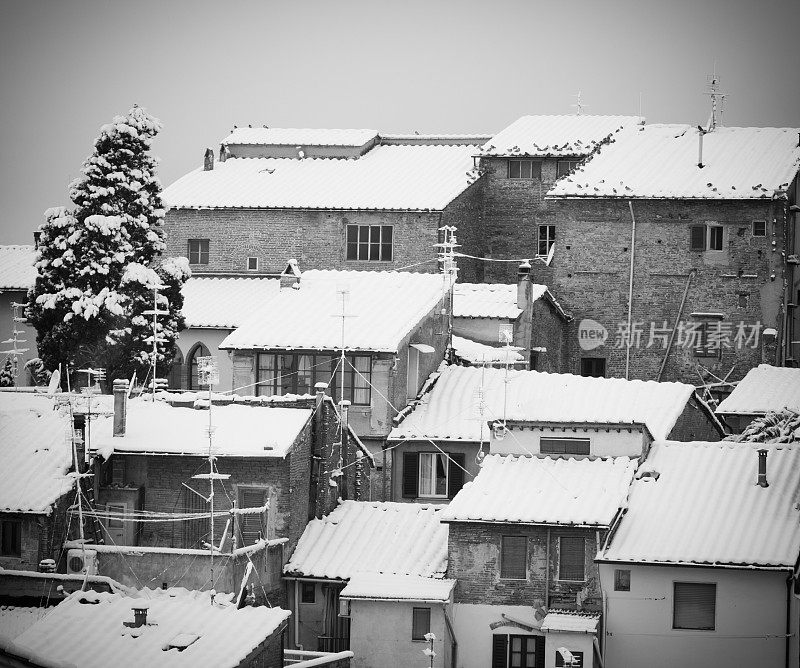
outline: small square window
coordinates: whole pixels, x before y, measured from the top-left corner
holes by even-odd
[[[500,579],[519,579],[523,580],[527,578],[527,537],[523,536],[502,536],[501,541],[500,570]]]
[[[614,591],[630,591],[630,585],[631,571],[628,569],[614,569]]]
[[[692,583],[674,582],[673,619],[673,629],[710,630],[715,630],[716,583]]]
[[[210,239],[190,239],[188,243],[189,263],[192,264],[209,264],[209,257]]]
[[[258,257],[251,257],[253,256],[247,258],[247,269],[250,271],[255,271],[259,269],[259,264]]]
[[[766,220],[754,220],[752,226],[752,232],[753,236],[762,237],[766,236]]]
[[[420,608],[414,607],[412,613],[412,640],[425,640],[425,635],[430,633],[430,608]]]
[[[304,582],[301,585],[301,603],[315,603],[316,597],[316,586],[314,583]]]

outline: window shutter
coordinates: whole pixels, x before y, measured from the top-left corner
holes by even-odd
[[[706,225],[695,225],[690,227],[691,250],[702,251],[706,250]]]
[[[545,664],[545,636],[534,636],[534,644],[535,648],[534,665],[535,668],[544,668]]]
[[[559,559],[559,580],[582,581],[585,579],[585,541],[583,537],[573,537],[561,536],[559,544],[560,548]]]
[[[501,569],[500,577],[506,579],[525,579],[527,575],[527,537],[523,536],[503,536],[501,540]]]
[[[461,490],[464,484],[464,481],[465,453],[455,453],[449,455],[448,466],[448,498],[453,499],[457,493]]]
[[[418,484],[419,454],[408,452],[403,454],[403,477],[402,475],[403,485],[402,494],[403,498],[414,498],[418,496]]]
[[[507,654],[508,636],[506,635],[494,634],[492,642],[492,668],[507,668]]]
[[[674,628],[714,630],[715,626],[715,611],[716,585],[703,583],[674,583]]]

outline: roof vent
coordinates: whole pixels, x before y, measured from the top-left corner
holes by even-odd
[[[147,625],[147,614],[149,607],[148,601],[138,600],[131,605],[131,607],[134,613],[134,622],[123,622],[124,626],[132,628],[139,628]]]
[[[757,485],[763,488],[770,486],[767,480],[767,475],[766,470],[768,449],[758,449],[758,476]]]
[[[660,476],[660,472],[652,469],[640,469],[636,474],[636,479],[648,481],[650,480],[654,481],[658,480]]]

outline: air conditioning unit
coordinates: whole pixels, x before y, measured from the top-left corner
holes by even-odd
[[[92,550],[76,548],[68,550],[67,555],[67,573],[72,574],[87,575],[85,574],[93,575],[97,574],[97,552]]]

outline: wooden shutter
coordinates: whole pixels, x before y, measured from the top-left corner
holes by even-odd
[[[464,484],[465,453],[455,453],[449,455],[448,466],[448,498],[453,499],[457,493],[461,490]]]
[[[673,628],[682,629],[715,630],[715,616],[716,584],[710,583],[676,583],[674,585],[674,613]]]
[[[694,225],[690,227],[690,246],[691,250],[700,251],[706,251],[706,225]]]
[[[430,618],[431,612],[430,608],[419,608],[415,607],[412,611],[412,640],[423,640],[425,635],[430,632]]]
[[[534,645],[535,649],[534,664],[535,668],[544,668],[545,664],[545,636],[534,636]]]
[[[585,579],[585,541],[583,537],[565,536],[561,536],[559,543],[559,580],[582,581]]]
[[[403,498],[416,498],[418,495],[419,453],[407,452],[403,454],[403,471],[402,480],[403,484],[402,493]]]
[[[527,576],[526,564],[527,558],[527,537],[523,536],[503,536],[501,539],[501,570],[500,577],[510,579],[525,579]]]
[[[507,658],[508,636],[506,635],[494,634],[492,641],[492,659],[491,668],[507,668]]]

